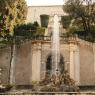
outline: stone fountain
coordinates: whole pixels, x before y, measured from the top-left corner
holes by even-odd
[[[52,43],[52,51],[51,49],[52,53],[52,69],[51,74],[47,74],[49,73],[47,72],[45,79],[42,80],[38,83],[33,85],[33,90],[36,91],[50,91],[48,92],[55,91],[53,92],[58,91],[79,91],[79,90],[78,86],[75,85],[75,81],[74,80],[70,78],[70,76],[68,72],[64,70],[65,71],[61,72],[59,67],[60,57],[60,35],[59,26],[60,24],[59,19],[57,15],[54,15],[53,25],[52,38],[51,45]]]

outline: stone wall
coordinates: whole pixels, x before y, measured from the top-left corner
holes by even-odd
[[[94,50],[95,46],[95,45],[91,43],[84,41],[81,40],[80,45],[79,43],[80,53],[80,76],[81,78],[80,79],[81,85],[95,85],[95,56],[94,58],[95,54],[95,48]]]
[[[71,45],[68,43],[61,43],[60,48],[61,54],[64,58],[65,65],[65,69],[69,71],[69,73],[73,79],[77,82],[78,82],[78,85],[95,85],[95,75],[94,77],[95,73],[95,44],[87,42],[88,41],[85,41],[78,39],[78,42],[75,42],[71,43]],[[42,72],[42,78],[45,74],[46,64],[47,57],[51,54],[51,47],[49,43],[48,44],[46,43],[42,45],[42,64],[41,68]],[[73,55],[70,55],[70,53],[72,51],[73,51]],[[71,56],[72,59],[70,59],[70,57]],[[71,75],[72,74],[74,75]]]
[[[61,5],[57,5],[53,6],[30,6],[29,5],[28,10],[27,16],[26,23],[37,21],[40,25],[40,15],[45,15],[43,14],[48,15],[52,15],[56,14],[61,15],[65,15],[65,13],[63,11],[63,6]]]
[[[15,81],[17,85],[27,85],[31,84],[31,80],[32,70],[31,71],[32,65],[32,55],[31,46],[31,42],[25,42],[27,43],[22,43],[24,44],[20,45],[21,46],[16,49],[16,56],[15,71]]]
[[[6,47],[8,48],[0,49],[0,67],[1,69],[0,74],[1,72],[0,77],[0,82],[4,84],[8,84],[9,80],[9,74],[10,60],[10,47]]]
[[[51,52],[51,46],[50,41],[45,42],[41,41],[39,43],[36,43],[29,41],[30,42],[26,42],[20,45],[20,47],[16,47],[16,55],[15,68],[14,73],[15,71],[15,83],[18,85],[30,85],[32,81],[32,74],[34,74],[34,76],[37,72],[39,67],[35,68],[34,65],[36,66],[36,63],[31,63],[34,62],[32,58],[33,58],[33,56],[38,59],[39,55],[40,55],[41,60],[36,60],[35,58],[35,62],[39,63],[41,67],[39,70],[42,70],[37,74],[41,74],[40,78],[43,78],[45,75],[46,61],[48,56]],[[79,79],[80,79],[80,85],[95,85],[95,44],[89,43],[85,41],[81,40],[80,39],[78,43],[72,43],[72,47],[74,50],[74,52],[79,48],[79,59],[78,61],[76,55],[76,52],[74,55],[76,59],[77,60],[74,60],[75,63],[74,63],[77,68],[77,69],[73,69],[74,71],[74,78]],[[0,78],[2,83],[4,84],[8,84],[9,75],[10,61],[10,54],[11,52],[10,47],[6,47],[8,48],[0,49],[0,67],[2,70],[0,71],[1,73]],[[70,53],[71,47],[70,43],[67,43],[61,42],[60,51],[61,49],[61,54],[64,58],[65,66],[65,70],[66,68],[69,72],[70,73],[72,69],[70,69],[71,67],[69,66],[73,66],[70,62]],[[38,51],[35,49],[38,49],[39,53],[42,53],[34,56],[33,54],[34,48],[36,53]],[[76,62],[78,62],[79,60],[79,64],[80,63],[79,67],[76,66]],[[33,69],[35,69],[35,72],[33,72]],[[36,45],[37,48],[33,47]],[[80,70],[78,71],[78,68]],[[78,76],[80,77],[77,77]]]
[[[32,61],[31,52],[31,42],[25,42],[25,43],[20,45],[19,48],[17,45],[16,48],[16,55],[15,55],[16,57],[15,62],[15,66],[14,73],[15,75],[14,74],[15,78],[15,84],[20,85],[27,85],[31,84],[31,67],[32,69],[31,65],[32,67],[31,59]],[[10,70],[10,65],[11,51],[10,47],[7,48],[1,49],[0,50],[0,64],[1,72],[0,79],[2,84],[9,84],[10,73],[8,72],[10,72],[9,68]]]

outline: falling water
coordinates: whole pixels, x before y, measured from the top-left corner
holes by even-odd
[[[59,35],[59,20],[57,15],[55,15],[54,18],[53,32],[52,35],[52,73],[55,74],[57,73],[55,72],[59,70],[58,64],[59,64],[60,55],[59,46],[60,48]]]

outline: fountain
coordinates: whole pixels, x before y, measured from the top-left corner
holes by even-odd
[[[54,23],[52,35],[52,74],[57,74],[55,73],[59,71],[58,63],[59,65],[60,59],[60,51],[59,46],[60,48],[60,43],[59,38],[60,40],[59,35],[59,20],[57,15],[55,15],[54,18]]]
[[[55,91],[53,92],[58,91],[77,91],[80,89],[75,85],[75,81],[72,79],[70,77],[69,73],[66,71],[64,70],[62,73],[59,67],[60,59],[60,43],[59,28],[60,23],[59,25],[59,19],[57,15],[54,15],[54,19],[53,23],[54,21],[53,25],[52,40],[51,44],[52,46],[52,69],[51,74],[48,74],[47,72],[45,79],[41,80],[39,83],[38,85],[38,83],[33,85],[33,90],[36,91],[48,91],[50,92]]]

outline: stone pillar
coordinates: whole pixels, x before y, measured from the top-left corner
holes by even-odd
[[[78,85],[80,82],[80,59],[79,56],[80,58],[79,53],[79,49],[77,45],[71,44],[70,45],[70,77],[75,80],[76,84]]]
[[[94,73],[95,71],[95,44],[93,44],[93,59],[94,63],[93,61],[94,65]]]
[[[73,80],[75,78],[74,73],[75,72],[74,67],[74,52],[70,44],[70,76]]]
[[[75,50],[74,54],[74,58],[75,70],[75,80],[77,85],[81,84],[80,83],[80,57],[78,48],[77,46],[77,50]]]
[[[40,74],[41,70],[40,72],[41,68],[41,44],[42,43],[38,42],[37,43],[33,45],[32,54],[32,72],[31,81],[38,81],[39,83],[40,79]]]
[[[2,69],[0,67],[0,86],[2,82],[1,81]]]
[[[41,61],[41,79],[45,79],[46,71],[46,53],[45,55],[46,52],[47,51],[43,52],[45,51],[42,51],[42,55],[41,58],[42,56]]]

